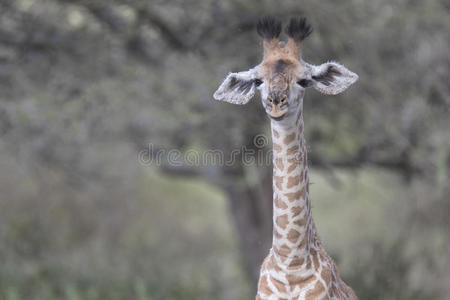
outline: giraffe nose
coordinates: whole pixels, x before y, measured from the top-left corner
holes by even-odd
[[[281,103],[282,104],[284,104],[286,102],[286,98],[288,97],[285,96],[278,96],[274,97],[268,97],[268,101],[272,104],[277,105]]]

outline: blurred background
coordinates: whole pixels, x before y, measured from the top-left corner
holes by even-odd
[[[226,156],[243,146],[269,152],[270,143],[262,147],[251,143],[258,134],[270,137],[269,124],[258,98],[243,107],[213,101],[212,95],[228,72],[247,70],[261,61],[262,47],[254,26],[260,16],[270,14],[285,20],[293,16],[306,15],[315,29],[304,45],[304,59],[313,65],[334,59],[360,75],[360,80],[341,96],[330,97],[309,89],[305,97],[305,123],[311,169],[313,214],[325,247],[339,266],[342,277],[362,299],[449,299],[450,119],[450,34],[450,3],[446,0],[425,1],[411,0],[282,1],[154,0],[0,0],[0,299],[88,299],[209,299],[228,300],[253,298],[259,267],[271,244],[271,164],[243,163],[238,158],[231,164],[154,163],[151,151],[175,149],[181,153],[202,153],[210,148],[222,151]]]

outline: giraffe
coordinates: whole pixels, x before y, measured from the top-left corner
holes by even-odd
[[[273,239],[271,248],[261,267],[256,299],[304,299],[308,300],[325,299],[358,299],[352,289],[344,283],[333,260],[326,253],[318,236],[312,216],[309,192],[309,176],[307,162],[307,149],[304,136],[303,107],[303,99],[306,88],[311,87],[324,94],[335,95],[344,91],[358,79],[358,75],[336,62],[330,61],[316,66],[303,61],[301,53],[303,41],[311,34],[312,28],[303,17],[291,19],[285,29],[288,38],[288,42],[278,41],[283,26],[281,22],[272,17],[264,17],[257,23],[257,32],[263,39],[264,54],[262,62],[250,70],[229,74],[214,94],[214,99],[242,105],[248,103],[253,97],[257,89],[260,91],[262,104],[270,120],[273,149]]]

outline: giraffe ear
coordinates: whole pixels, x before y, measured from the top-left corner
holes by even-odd
[[[337,62],[328,62],[318,66],[310,65],[311,69],[311,73],[312,85],[315,89],[325,94],[335,95],[341,93],[358,80],[358,75]]]
[[[251,70],[235,73],[230,73],[225,79],[220,86],[213,95],[216,100],[229,102],[230,103],[242,105],[247,103],[251,100],[255,93],[256,87],[262,82],[256,78],[256,73],[255,69],[249,69]]]

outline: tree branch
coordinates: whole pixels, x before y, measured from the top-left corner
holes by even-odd
[[[161,18],[157,15],[145,9],[139,9],[138,12],[138,22],[145,22],[158,29],[161,34],[161,38],[165,40],[170,46],[176,50],[180,51],[187,50],[190,48],[184,40],[178,36],[174,30],[170,28],[168,24]]]

